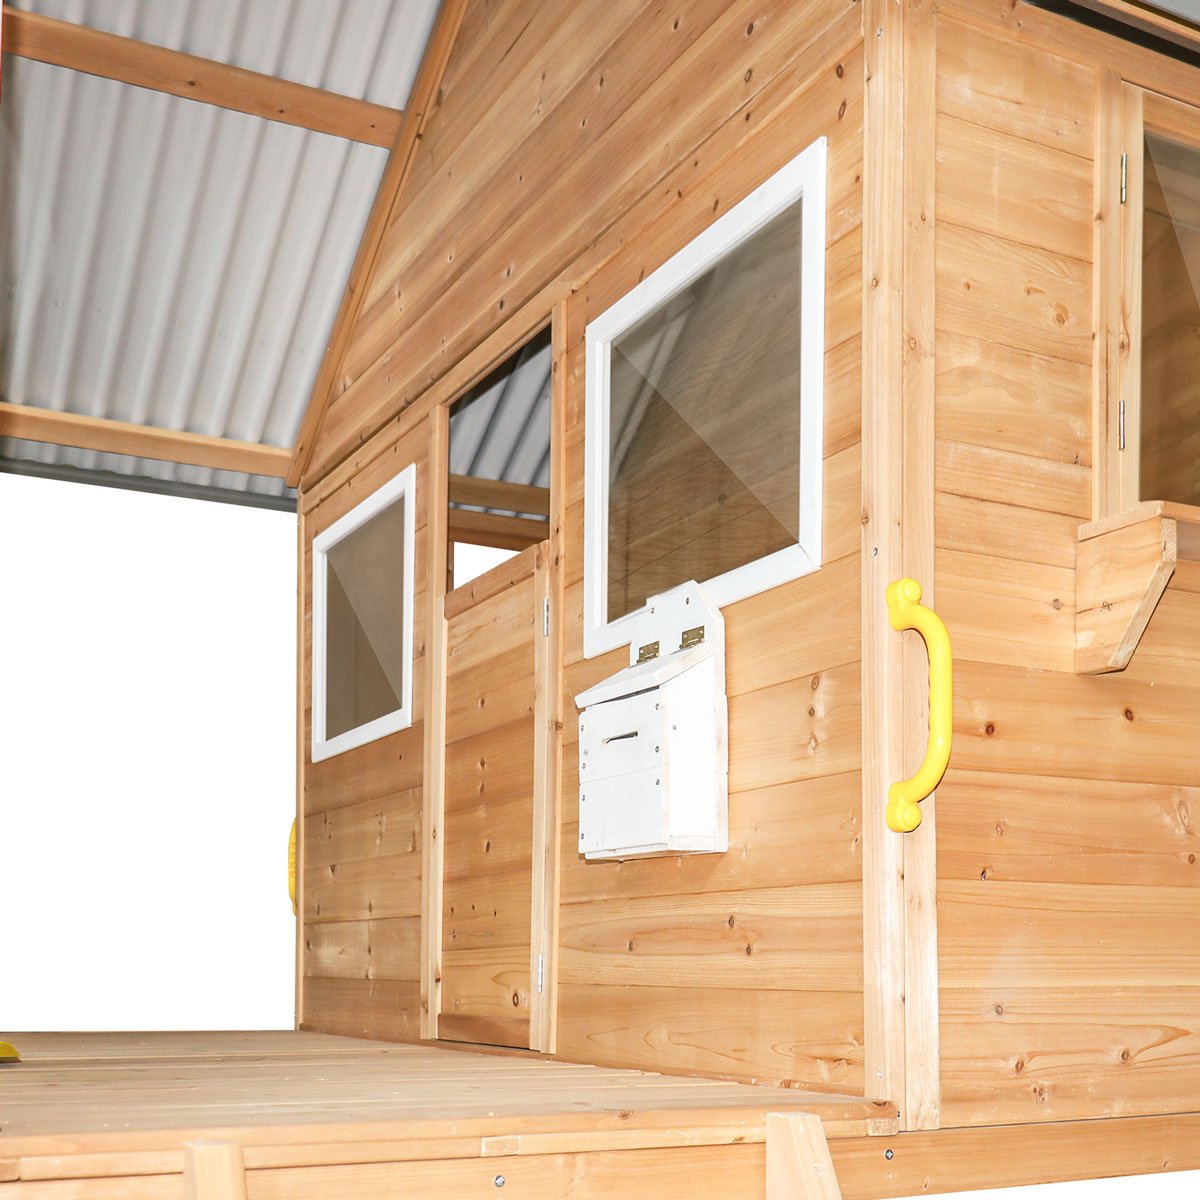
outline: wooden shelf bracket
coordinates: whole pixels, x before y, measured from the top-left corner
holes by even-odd
[[[1178,522],[1168,511],[1180,507],[1151,502],[1110,518],[1095,521],[1081,527],[1077,549],[1076,580],[1075,669],[1077,674],[1099,674],[1125,669],[1175,569],[1179,549]],[[1194,525],[1184,537],[1185,546],[1191,547]]]

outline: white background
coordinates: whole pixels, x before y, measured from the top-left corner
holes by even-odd
[[[0,1030],[45,1029],[291,1028],[294,1021],[294,924],[286,889],[286,844],[295,806],[296,517],[292,514],[0,474],[0,942]]]
[[[291,1028],[294,1002],[294,924],[286,892],[286,839],[294,811],[296,522],[287,514],[0,474],[0,851],[0,1033],[31,1029]],[[1200,1172],[965,1193],[980,1200],[1178,1200],[1200,1196]],[[455,574],[459,584],[508,555],[456,545]]]

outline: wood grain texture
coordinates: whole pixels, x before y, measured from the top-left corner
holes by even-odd
[[[1187,715],[1198,701],[1191,622],[1198,612],[1187,569],[1176,587],[1162,578],[1168,517],[1162,507],[1126,512],[1129,489],[1114,456],[1117,382],[1132,360],[1130,294],[1120,283],[1118,154],[1140,149],[1140,115],[1123,102],[1119,77],[1175,87],[1187,74],[1143,51],[1047,13],[1019,23],[991,2],[968,6],[951,0],[939,6],[938,211],[956,215],[938,234],[937,574],[956,656],[955,752],[939,791],[938,904],[943,1123],[1042,1123],[1193,1108],[1200,999],[1190,945],[1197,914],[1192,810],[1200,777]],[[1077,676],[1077,627],[1096,650],[1094,669],[1128,664],[1108,675]],[[1146,652],[1129,655],[1131,622]],[[1005,1182],[1021,1183],[1020,1168],[1005,1168]]]
[[[831,1160],[827,1140],[820,1118],[806,1114],[800,1115],[769,1114],[767,1118],[766,1171],[766,1200],[841,1200],[841,1194]]]
[[[177,51],[7,6],[3,9],[5,52],[23,57],[259,117],[376,146],[392,145],[402,118],[397,110]]]
[[[505,64],[497,75],[499,94],[488,93],[492,149],[479,159],[478,174],[467,166],[434,175],[423,189],[416,221],[397,221],[382,254],[389,265],[378,282],[380,312],[365,312],[357,334],[368,349],[354,378],[331,405],[314,471],[322,475],[543,289],[560,280],[549,302],[564,294],[583,257],[627,214],[639,214],[617,243],[646,227],[654,214],[679,201],[683,173],[693,174],[693,156],[721,129],[714,151],[724,152],[763,126],[811,75],[811,66],[797,76],[787,73],[844,17],[838,41],[845,46],[857,15],[845,0],[774,1],[764,10],[739,0],[735,5],[693,0],[680,13],[643,9],[621,26],[623,10],[595,24],[595,42],[581,29],[573,39],[556,38],[559,27],[578,21],[568,6],[534,24],[518,52],[546,73],[549,105],[538,102],[532,126],[520,92],[527,82],[505,86]],[[474,229],[501,232],[463,240],[459,231]],[[431,142],[444,112],[440,108],[428,125]],[[563,75],[576,81],[565,93],[556,92]],[[556,58],[554,46],[570,45],[565,58]],[[406,281],[397,295],[391,288],[399,275]],[[681,181],[661,188],[674,171]],[[774,86],[771,102],[755,105]],[[602,209],[606,219],[597,223],[590,215]],[[441,162],[454,151],[443,144]],[[821,49],[826,62],[835,47]],[[405,249],[393,259],[392,244]],[[418,255],[405,265],[403,253]]]
[[[904,41],[905,7],[872,0],[865,12],[866,87],[864,105],[864,212],[875,216],[864,223],[862,309],[863,352],[862,405],[862,469],[860,507],[861,597],[860,757],[863,782],[864,963],[865,1086],[868,1094],[907,1098],[906,1073],[904,844],[887,828],[883,818],[890,783],[905,776],[904,645],[889,625],[883,600],[887,586],[904,572],[904,248]]]
[[[132,455],[157,460],[282,478],[286,474],[288,451],[283,448],[137,424],[22,405],[0,402],[0,435],[103,452]]]
[[[1176,522],[1159,516],[1154,516],[1089,538],[1087,525],[1081,531],[1076,570],[1075,670],[1086,675],[1123,669],[1129,662],[1177,565]]]
[[[26,1057],[21,1076],[6,1086],[13,1104],[0,1143],[6,1196],[145,1198],[211,1194],[193,1185],[240,1181],[243,1166],[250,1196],[311,1197],[334,1195],[461,1194],[494,1188],[497,1175],[540,1197],[637,1194],[647,1187],[664,1196],[764,1195],[768,1114],[813,1117],[812,1142],[895,1131],[895,1111],[850,1096],[727,1084],[715,1081],[300,1033],[238,1033],[21,1035]],[[211,1152],[185,1143],[224,1142],[225,1149]]]
[[[423,907],[424,763],[426,684],[426,631],[431,617],[425,580],[435,578],[436,545],[429,538],[431,459],[426,429],[398,441],[390,452],[353,478],[309,495],[304,518],[305,545],[303,584],[305,618],[300,627],[303,707],[301,738],[304,822],[300,857],[303,928],[300,968],[302,982],[299,1021],[304,1029],[364,1036],[402,1039],[418,1037],[420,958],[419,931]],[[416,573],[418,592],[414,602],[414,725],[316,764],[310,760],[311,670],[311,539],[410,463],[417,466]]]

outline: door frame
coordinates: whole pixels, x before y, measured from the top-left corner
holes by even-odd
[[[565,420],[564,371],[565,327],[561,302],[552,313],[551,454],[549,537],[536,547],[535,587],[542,609],[542,636],[535,638],[535,695],[530,984],[530,1050],[553,1054],[557,1047],[559,907],[559,861],[563,700],[562,624],[563,612],[562,538],[564,487],[563,433]],[[504,578],[507,562],[452,593],[448,590],[449,462],[449,414],[460,393],[431,412],[429,419],[429,543],[426,556],[427,622],[421,907],[421,1038],[436,1041],[442,1002],[441,971],[443,927],[445,779],[447,690],[447,604],[462,603],[457,594],[470,590],[481,600],[491,577]]]

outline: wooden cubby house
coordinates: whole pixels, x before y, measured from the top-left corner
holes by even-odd
[[[1134,0],[443,0],[302,424],[280,472],[297,489],[301,547],[296,1034],[153,1038],[13,1035],[26,1061],[0,1073],[0,1198],[248,1196],[410,1196],[875,1198],[1200,1167],[1200,28]],[[102,1054],[139,1064],[151,1090],[183,1063],[203,1072],[205,1101],[136,1104],[117,1129],[82,1106],[19,1105]],[[577,698],[620,675],[610,692],[641,723],[582,745]],[[897,833],[886,818],[891,786],[918,773],[927,752],[935,787]],[[454,547],[469,542],[516,553],[456,587]],[[689,580],[714,613],[647,634]],[[935,620],[886,604],[888,586],[908,577],[948,631],[952,666]],[[588,811],[586,766],[624,755]],[[711,698],[685,674],[712,650]],[[75,445],[92,434],[56,427],[42,437]],[[714,826],[680,833],[688,805]]]

